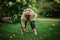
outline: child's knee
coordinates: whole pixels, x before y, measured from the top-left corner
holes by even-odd
[[[35,27],[35,21],[31,21],[31,28],[34,29]]]

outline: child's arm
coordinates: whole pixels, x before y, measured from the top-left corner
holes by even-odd
[[[37,16],[36,12],[34,15],[31,15],[30,20],[32,20],[36,18]]]
[[[21,25],[24,29],[25,27],[25,23],[24,19],[21,19]]]

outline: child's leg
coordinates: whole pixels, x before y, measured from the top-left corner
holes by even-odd
[[[30,24],[33,31],[36,36],[37,34],[36,27],[35,26],[35,22],[33,21],[32,20]]]
[[[27,21],[25,21],[25,28],[26,30]]]

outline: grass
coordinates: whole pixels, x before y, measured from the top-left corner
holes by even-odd
[[[27,30],[31,31],[27,33],[23,33],[25,34],[21,36],[20,32],[21,28],[21,27],[20,23],[10,24],[11,23],[6,23],[2,26],[0,26],[0,40],[60,40],[60,21],[36,21],[36,24],[35,22],[38,34],[37,36],[34,35],[30,26],[28,24],[27,26]]]

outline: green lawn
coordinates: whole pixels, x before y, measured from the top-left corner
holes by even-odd
[[[11,23],[6,23],[2,26],[0,26],[0,40],[60,40],[60,21],[36,21],[36,24],[35,22],[38,34],[37,36],[34,35],[32,31],[30,26],[28,24],[27,26],[27,30],[31,31],[27,33],[23,33],[25,34],[21,36],[20,32],[21,28],[21,27],[20,23],[10,24]]]

